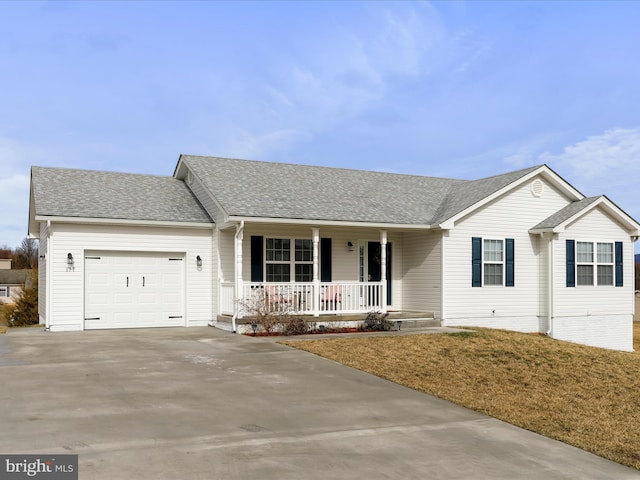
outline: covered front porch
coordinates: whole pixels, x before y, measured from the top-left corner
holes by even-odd
[[[431,312],[439,319],[441,291],[440,272],[440,233],[430,231],[421,227],[331,224],[314,225],[307,222],[272,221],[239,221],[218,229],[214,240],[218,245],[218,286],[216,296],[216,314],[219,318],[232,319],[233,328],[252,315],[250,305],[257,303],[270,312],[290,313],[307,318],[311,321],[322,321],[329,317],[356,317],[363,319],[369,312]]]
[[[251,282],[243,283],[240,290],[241,295],[237,297],[234,283],[222,283],[220,291],[221,295],[221,315],[234,315],[240,318],[251,313],[251,307],[260,304],[269,311],[290,313],[298,315],[338,315],[368,313],[372,311],[387,312],[387,304],[384,293],[386,289],[386,282],[319,282],[301,283],[293,282],[283,283]]]

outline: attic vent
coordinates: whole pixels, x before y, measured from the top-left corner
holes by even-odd
[[[544,183],[539,179],[537,179],[532,182],[531,187],[531,191],[534,197],[541,197],[543,193],[544,189]]]
[[[193,175],[191,171],[188,171],[186,178],[186,181],[188,185],[191,185],[193,182]]]

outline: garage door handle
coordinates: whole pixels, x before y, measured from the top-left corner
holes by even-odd
[[[129,278],[127,275],[126,280],[126,286],[128,289],[129,283]]]
[[[142,283],[144,288],[145,284],[145,278],[143,275],[143,279],[142,277],[143,281],[143,283]]]

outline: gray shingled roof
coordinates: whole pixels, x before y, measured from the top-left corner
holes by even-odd
[[[453,186],[447,195],[442,201],[432,223],[437,224],[441,223],[479,202],[489,196],[514,182],[541,167],[535,166],[529,168],[468,182],[464,184]]]
[[[182,155],[180,160],[204,185],[229,216],[281,218],[423,225],[442,222],[539,167],[534,167],[476,181],[471,181],[345,169],[209,157]]]
[[[547,218],[532,228],[532,230],[539,230],[552,229],[558,226],[578,213],[603,196],[595,196],[593,197],[588,197],[571,203]]]
[[[33,270],[27,269],[0,269],[0,285],[25,285],[27,279],[29,274]]]
[[[50,216],[183,222],[211,223],[211,220],[183,181],[170,177],[58,168],[32,167],[32,185],[36,216]]]

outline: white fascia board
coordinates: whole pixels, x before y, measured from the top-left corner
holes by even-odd
[[[471,206],[455,215],[437,226],[445,231],[454,228],[456,222],[476,210],[498,198],[513,189],[541,174],[555,186],[574,201],[580,200],[585,197],[577,190],[560,177],[547,166],[543,165],[535,170],[488,196]]]
[[[230,216],[225,218],[225,222],[220,228],[225,228],[234,225],[242,221],[246,223],[261,223],[278,224],[309,225],[343,227],[376,228],[412,230],[426,230],[434,228],[431,224],[421,224],[417,225],[411,224],[397,224],[370,222],[336,221],[326,220],[298,219],[260,217],[250,217]]]
[[[173,177],[181,180],[185,178],[186,177],[186,173],[185,171],[187,167],[185,166],[183,161],[182,160],[182,153],[179,157],[178,161],[174,170]]]
[[[630,235],[634,236],[638,236],[640,231],[640,225],[629,216],[606,197],[602,196],[595,201],[566,220],[552,229],[544,229],[544,231],[550,231],[554,233],[560,233],[565,231],[568,226],[594,209],[600,207],[602,208],[628,229]]]
[[[191,172],[195,181],[199,182],[199,184],[206,193],[214,202],[219,212],[225,220],[225,224],[228,217],[226,211],[218,201],[216,197],[212,193],[200,179],[198,176]],[[184,163],[182,159],[182,155],[180,155],[180,158],[174,172],[174,177],[179,179],[184,180],[190,170],[188,166]],[[185,182],[189,190],[193,191],[190,185]]]
[[[215,223],[187,222],[161,221],[147,220],[114,219],[108,218],[65,217],[57,216],[41,216],[36,215],[35,219],[37,222],[50,221],[53,223],[94,224],[117,225],[152,226],[187,228],[214,229]]]

